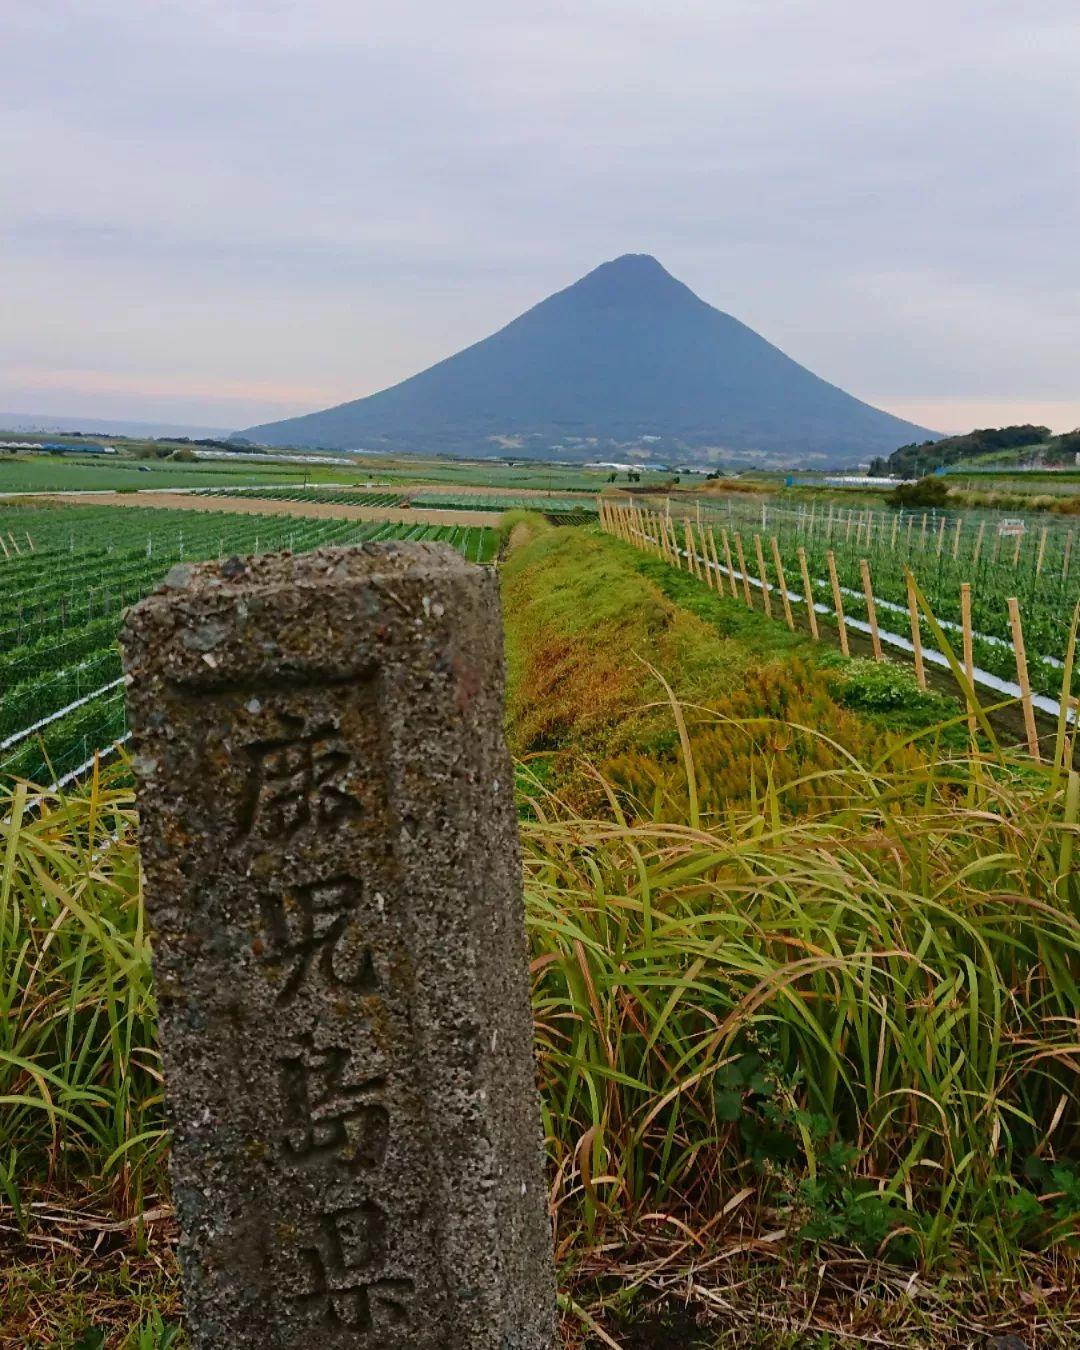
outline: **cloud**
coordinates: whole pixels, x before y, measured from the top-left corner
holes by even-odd
[[[9,313],[1,338],[3,363],[43,371],[108,371],[121,382],[96,394],[126,411],[124,380],[153,382],[200,421],[221,384],[251,391],[252,420],[280,415],[274,389],[369,393],[488,333],[607,257],[649,250],[708,300],[742,318],[822,376],[901,411],[899,400],[958,400],[971,407],[1075,400],[1080,311],[1078,146],[1080,14],[1072,0],[912,0],[902,8],[838,0],[564,0],[358,6],[350,0],[87,0],[5,8],[0,35],[7,58],[1,90],[3,287]],[[13,406],[17,385],[0,381],[0,405]]]

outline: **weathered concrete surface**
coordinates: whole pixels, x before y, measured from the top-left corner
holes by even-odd
[[[545,1208],[511,769],[502,736],[502,649],[496,577],[440,545],[388,544],[173,569],[162,589],[129,612],[123,637],[167,1090],[174,1133],[172,1166],[190,1335],[197,1350],[347,1347],[351,1350],[549,1350],[554,1336],[553,1267]]]

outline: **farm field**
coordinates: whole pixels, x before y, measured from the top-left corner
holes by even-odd
[[[712,528],[719,568],[728,580],[726,542],[739,590],[760,606],[763,581],[771,592],[788,589],[798,621],[806,627],[802,551],[817,612],[835,617],[837,592],[831,583],[830,556],[845,618],[864,625],[868,622],[867,581],[874,600],[875,620],[882,632],[894,632],[910,650],[910,619],[905,567],[911,570],[937,621],[960,642],[963,585],[969,585],[974,665],[1002,681],[1015,681],[1018,675],[1008,597],[1018,600],[1030,682],[1037,694],[1051,699],[1061,692],[1063,661],[1080,593],[1079,527],[1068,519],[1042,516],[1006,518],[995,512],[906,512],[820,503],[795,508],[730,496],[725,503],[689,506],[685,499],[671,501],[678,545],[685,550],[688,524],[701,552],[701,529]],[[940,646],[925,613],[920,619],[921,641],[930,649]],[[783,587],[776,571],[776,555],[785,574]],[[640,507],[656,510],[656,502],[639,501]],[[1080,694],[1080,683],[1073,677],[1072,695]],[[632,524],[642,544],[640,524]],[[742,548],[745,569],[737,561]]]
[[[197,458],[193,462],[155,456],[198,453],[198,448],[181,442],[117,442],[115,455],[26,453],[0,454],[0,492],[116,491],[128,488],[189,487],[234,484],[338,483],[349,484],[373,480],[392,488],[432,487],[445,490],[464,489],[486,492],[596,494],[607,484],[611,471],[545,463],[523,464],[426,459],[419,456],[356,455],[350,463],[320,464],[318,454],[292,456],[275,462],[242,454]],[[662,481],[671,475],[643,471],[643,478]],[[10,433],[17,442],[27,438],[17,433]]]
[[[961,700],[919,690],[908,669],[837,657],[829,646],[598,529],[557,529],[520,512],[503,522],[509,741],[517,760],[535,1024],[567,1347],[635,1344],[647,1325],[653,1343],[772,1349],[853,1342],[963,1348],[1009,1333],[1031,1345],[1068,1346],[1076,1310],[1073,1237],[1080,1222],[1080,1107],[1072,1065],[1078,961],[1075,776],[1066,771],[1066,746],[1048,743],[1041,765],[985,737],[972,749]],[[5,798],[8,908],[0,908],[0,961],[9,978],[0,1085],[0,1142],[5,1181],[0,1223],[26,1234],[7,1294],[8,1318],[27,1344],[70,1344],[96,1325],[129,1350],[138,1331],[159,1338],[182,1326],[169,1216],[149,952],[139,899],[132,796],[122,780],[101,778],[29,812],[17,786]],[[130,513],[63,507],[33,537],[59,567],[74,522],[94,517],[130,533]],[[218,530],[228,518],[156,513],[176,555],[191,556],[190,530]],[[279,531],[345,527],[276,518]],[[268,522],[239,517],[236,539]],[[51,1007],[79,1009],[77,1017],[41,1017]],[[137,1245],[122,1227],[143,1215]]]
[[[256,488],[224,488],[198,489],[198,496],[256,496],[260,499],[296,503],[329,503],[396,508],[408,506],[437,510],[481,511],[523,509],[555,514],[597,514],[597,499],[583,496],[551,495],[534,490],[526,494],[494,489],[454,492],[448,489],[430,486],[407,487],[395,493],[378,488],[362,489],[325,485],[318,487]]]
[[[338,520],[141,508],[80,505],[36,509],[27,507],[0,510],[0,606],[0,777],[19,776],[37,780],[63,778],[126,732],[116,635],[122,610],[155,587],[174,563],[285,549],[300,552],[324,545],[342,545],[382,539],[423,539],[446,542],[474,562],[491,561],[498,543],[495,531],[460,517],[450,523]]]
[[[154,488],[181,488],[236,483],[270,485],[304,481],[305,471],[302,465],[272,465],[251,461],[224,462],[202,461],[188,463],[115,457],[70,456],[54,457],[39,454],[25,457],[0,456],[0,493],[102,492]]]
[[[358,498],[369,498],[368,504],[354,503],[333,498],[325,500],[295,500],[272,496],[263,496],[261,492],[205,495],[200,493],[162,490],[141,492],[137,494],[99,494],[75,497],[60,495],[50,498],[42,495],[41,500],[62,503],[94,504],[127,509],[163,509],[214,514],[218,513],[327,519],[387,521],[406,525],[411,523],[476,525],[482,527],[494,527],[499,522],[500,512],[493,508],[482,511],[460,511],[444,508],[420,506],[416,509],[386,504],[387,496],[379,493],[359,493]]]

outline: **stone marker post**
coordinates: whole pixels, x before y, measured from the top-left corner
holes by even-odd
[[[440,545],[392,544],[174,568],[159,591],[128,613],[123,640],[167,1094],[173,1130],[172,1167],[189,1331],[196,1350],[549,1350],[554,1338],[554,1280],[541,1153],[512,774],[502,735],[502,638],[496,578]]]

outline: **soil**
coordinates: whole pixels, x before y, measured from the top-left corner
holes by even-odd
[[[56,494],[38,494],[67,505],[114,506],[244,514],[278,515],[419,524],[498,527],[501,516],[498,511],[482,511],[417,508],[368,507],[332,502],[300,502],[263,499],[247,493],[233,497],[216,497],[163,490],[132,493]]]

